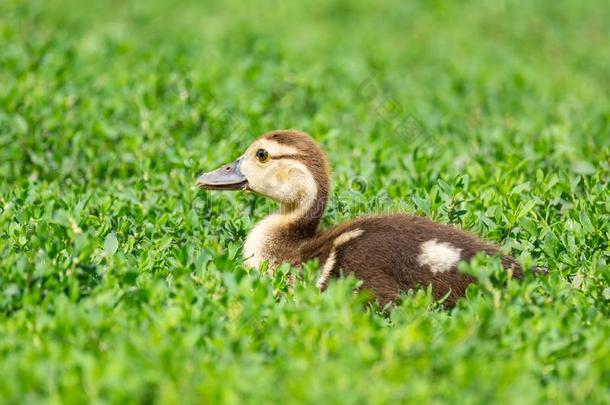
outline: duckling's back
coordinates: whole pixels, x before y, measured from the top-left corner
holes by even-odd
[[[440,299],[446,296],[445,304],[451,306],[464,294],[468,285],[475,281],[474,277],[459,272],[457,268],[459,262],[469,260],[479,252],[500,256],[504,267],[513,271],[513,275],[518,278],[522,277],[521,267],[513,258],[503,255],[498,248],[482,241],[475,236],[451,226],[439,224],[421,217],[406,215],[392,215],[362,218],[336,227],[320,235],[315,242],[302,248],[303,260],[318,257],[323,268],[317,285],[322,289],[326,287],[330,278],[351,273],[364,282],[362,288],[371,290],[382,305],[392,302],[398,297],[399,292],[421,286],[431,285],[434,298]]]

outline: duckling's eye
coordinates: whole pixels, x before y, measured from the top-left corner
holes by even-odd
[[[255,155],[258,161],[262,163],[268,161],[269,157],[269,155],[267,151],[263,149],[258,149]]]

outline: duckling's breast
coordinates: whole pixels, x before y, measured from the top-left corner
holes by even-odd
[[[256,225],[248,235],[244,244],[243,251],[244,262],[247,267],[259,269],[263,261],[268,261],[271,269],[285,262],[295,265],[299,265],[303,261],[299,251],[302,241],[295,240],[287,230],[289,224],[289,218],[281,214],[272,214],[261,221]]]
[[[273,231],[277,224],[277,216],[272,215],[264,219],[257,224],[248,235],[243,248],[244,264],[248,267],[258,269],[264,260],[269,260],[270,262],[273,258],[268,254],[269,248],[268,244],[273,236]]]

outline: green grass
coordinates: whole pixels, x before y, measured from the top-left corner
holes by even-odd
[[[261,403],[265,401],[357,403],[394,403],[408,401],[481,403],[606,402],[610,401],[610,95],[610,7],[609,2],[447,1],[411,2],[254,1],[164,2],[2,0],[0,8],[0,403],[111,403]],[[199,192],[194,186],[196,174],[236,158],[255,136],[270,129],[294,127],[311,133],[328,152],[333,168],[333,195],[325,226],[372,211],[404,210],[462,227],[497,243],[527,265],[548,265],[547,278],[504,283],[492,262],[476,261],[469,269],[483,279],[453,311],[437,308],[427,291],[408,294],[389,316],[362,305],[362,298],[352,294],[355,280],[340,280],[320,295],[313,284],[319,270],[313,262],[304,267],[293,291],[286,286],[285,275],[299,270],[284,267],[274,279],[243,268],[240,246],[249,229],[274,206],[252,195]]]

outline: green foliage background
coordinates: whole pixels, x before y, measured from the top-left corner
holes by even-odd
[[[140,403],[263,402],[393,403],[407,401],[484,403],[610,401],[610,187],[610,4],[606,1],[398,1],[141,1],[1,0],[0,9],[0,401],[6,403]],[[328,152],[334,171],[333,197],[325,225],[373,211],[404,210],[460,226],[496,242],[525,263],[549,266],[549,277],[504,284],[496,264],[478,260],[467,269],[483,279],[452,312],[438,308],[425,290],[409,294],[389,316],[362,305],[362,298],[352,294],[355,280],[342,280],[320,295],[313,284],[319,269],[308,263],[293,291],[286,286],[285,275],[298,270],[283,268],[273,279],[244,269],[239,255],[244,235],[273,205],[251,195],[200,192],[193,185],[198,173],[235,158],[255,136],[270,129],[294,127],[311,133]]]

